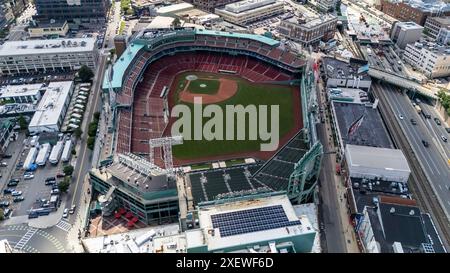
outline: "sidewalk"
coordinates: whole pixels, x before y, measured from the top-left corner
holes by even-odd
[[[79,238],[79,233],[82,239],[84,233],[84,229],[86,225],[87,216],[89,212],[89,207],[91,200],[91,194],[87,194],[87,191],[90,187],[89,179],[89,175],[87,173],[83,182],[83,186],[82,193],[83,197],[81,199],[75,214],[70,217],[76,217],[75,221],[72,226],[67,235],[67,240],[68,244],[67,248],[73,252],[78,253],[84,253],[84,250],[81,244],[81,240]]]
[[[343,179],[343,177],[336,174],[333,169],[333,179],[333,184],[336,188],[337,196],[339,201],[338,203],[340,216],[346,242],[347,253],[360,253],[355,234],[354,229],[350,221],[349,209],[347,204],[345,182]],[[327,143],[322,143],[326,151],[335,151],[334,141],[332,137],[331,121],[328,117],[328,113],[324,108],[325,121],[326,119],[325,125],[326,131],[328,135],[328,139]],[[318,98],[319,104],[323,106],[327,105],[325,95],[323,91],[324,89],[322,81],[320,80],[318,85],[320,97]],[[329,155],[334,163],[333,167],[336,166],[336,154],[329,154]]]

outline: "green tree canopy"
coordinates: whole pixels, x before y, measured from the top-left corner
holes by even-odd
[[[64,165],[63,171],[66,176],[69,176],[73,174],[74,169],[72,165],[66,165],[65,167]]]
[[[59,191],[65,193],[69,189],[70,183],[70,177],[65,177],[64,180],[59,183],[58,182],[58,187]]]
[[[89,82],[94,77],[94,73],[90,68],[85,65],[83,65],[78,72],[78,75],[82,82]]]

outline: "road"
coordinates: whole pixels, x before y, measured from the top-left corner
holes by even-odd
[[[447,161],[450,149],[449,143],[444,143],[440,138],[436,136],[435,131],[442,131],[435,127],[434,120],[425,119],[417,113],[408,97],[396,89],[389,85],[385,84],[374,84],[373,88],[378,88],[387,98],[393,110],[396,114],[395,119],[399,122],[401,127],[410,143],[415,154],[422,164],[423,169],[435,190],[448,217],[450,210],[450,196],[448,188],[450,187],[450,168]],[[422,140],[429,142],[429,147],[424,147]],[[417,125],[413,125],[410,120],[412,118],[417,121]],[[400,113],[404,118],[403,120],[399,118]],[[425,106],[428,112],[432,110]],[[424,106],[423,102],[420,106]],[[447,158],[443,157],[447,154]]]

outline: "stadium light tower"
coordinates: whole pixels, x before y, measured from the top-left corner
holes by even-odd
[[[157,138],[149,140],[150,150],[150,162],[154,164],[154,148],[163,147],[164,155],[164,160],[165,168],[169,173],[173,173],[173,168],[172,147],[174,145],[178,145],[183,143],[183,139],[182,136],[171,136],[173,137],[169,137]]]

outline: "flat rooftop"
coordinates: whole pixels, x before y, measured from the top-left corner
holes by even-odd
[[[374,168],[386,170],[393,170],[398,171],[411,172],[406,157],[400,149],[395,149],[374,147],[346,144],[345,149],[347,150],[346,154],[347,164],[354,166],[366,166],[369,168]]]
[[[289,21],[288,22],[300,25],[302,27],[307,29],[309,28],[313,28],[315,27],[331,21],[337,21],[337,17],[333,15],[329,14],[322,14],[319,16],[309,17],[303,18],[299,18],[295,16],[285,20]],[[300,21],[304,19],[304,22]]]
[[[373,109],[371,105],[352,103],[332,101],[332,105],[335,112],[335,117],[343,147],[344,147],[348,144],[377,147],[386,148],[394,148],[387,130],[384,124],[378,109]],[[348,131],[350,127],[356,120],[360,118],[364,113],[364,118],[361,124],[351,136],[348,136]]]
[[[306,216],[297,216],[289,200],[286,195],[274,195],[269,197],[238,201],[202,207],[199,207],[198,214],[201,232],[198,231],[190,233],[186,232],[188,248],[195,247],[202,245],[206,242],[209,251],[224,249],[244,244],[249,244],[270,241],[288,237],[294,237],[302,234],[315,232],[310,222]]]
[[[322,60],[323,68],[327,78],[334,78],[332,79],[340,78],[344,79],[349,78],[359,77],[363,80],[368,81],[372,79],[370,77],[366,71],[359,73],[358,74],[358,70],[368,64],[367,61],[351,58],[348,62],[340,60],[330,57],[324,57]]]
[[[41,89],[45,88],[42,83],[38,83],[40,84],[36,84],[14,85],[9,85],[2,87],[0,87],[0,99],[7,98],[15,97],[28,96],[33,96],[39,93]]]
[[[415,30],[413,29],[422,30],[423,28],[423,27],[414,22],[399,22],[398,25],[405,29],[410,30]]]
[[[15,41],[7,41],[2,45],[0,45],[0,57],[4,57],[20,55],[47,54],[63,54],[73,52],[91,52],[95,50],[96,46],[95,44],[96,40],[95,38],[72,38],[70,39],[59,39],[37,40]]]
[[[433,19],[432,20],[437,22],[443,26],[443,27],[448,26],[450,26],[450,16],[442,17],[433,17],[429,16],[428,18],[427,16],[427,20]]]
[[[418,49],[422,49],[422,48],[432,52],[436,55],[450,56],[450,46],[447,46],[433,42],[428,42],[424,40],[419,41],[421,42],[417,42],[413,44],[408,44],[408,46],[412,46]]]
[[[337,88],[329,88],[327,89],[330,99],[332,100],[348,102],[362,103],[369,102],[368,96],[367,92],[364,91],[360,89],[346,88],[339,87]]]
[[[178,224],[170,224],[172,225],[167,225],[151,227],[133,230],[127,232],[82,239],[82,243],[88,253],[154,253],[154,241],[157,237],[164,236],[169,236],[173,234],[178,234],[180,230]],[[143,243],[139,239],[149,233],[154,231],[156,234],[153,240],[148,240]]]
[[[69,81],[63,82],[51,82],[46,89],[44,94],[39,103],[35,113],[32,118],[29,124],[29,127],[45,126],[49,126],[57,124],[60,117],[65,106],[66,99],[69,95],[69,93],[73,86],[73,82]]]
[[[159,14],[163,14],[179,12],[179,11],[193,8],[195,7],[191,4],[187,3],[178,3],[180,4],[176,4],[163,7],[157,9],[157,13]]]

